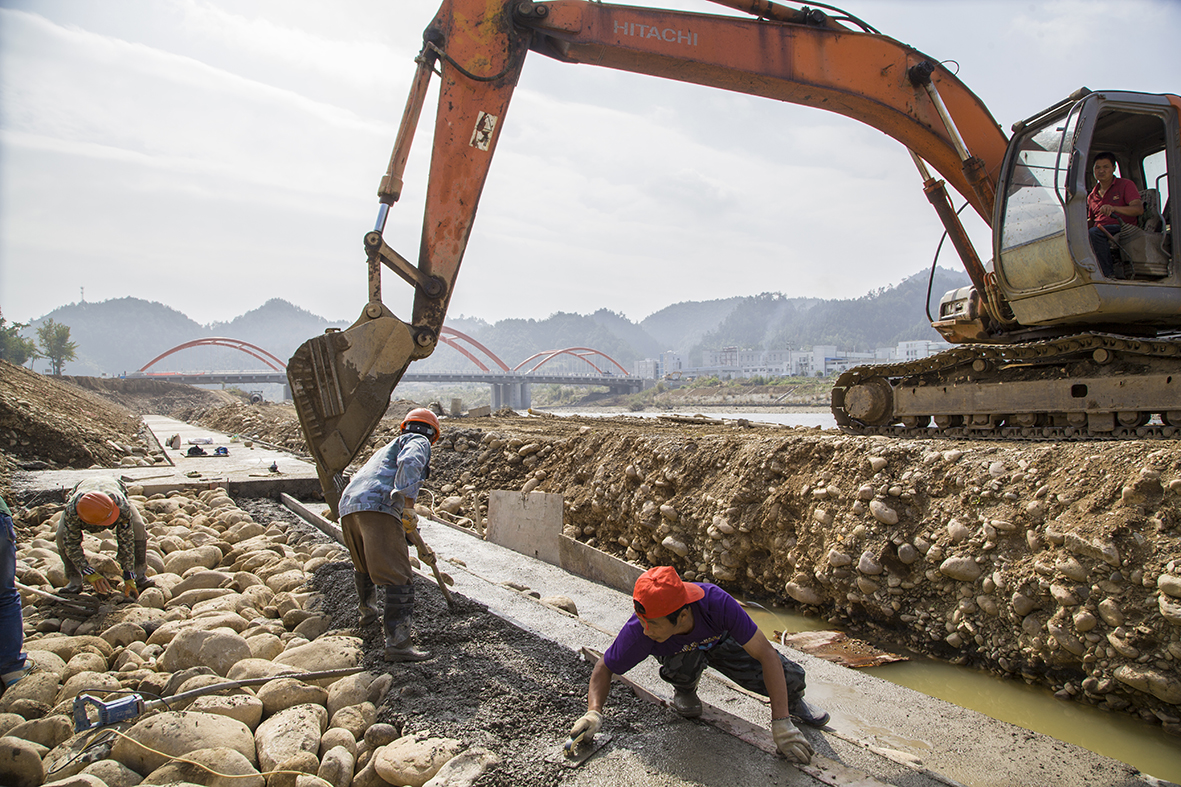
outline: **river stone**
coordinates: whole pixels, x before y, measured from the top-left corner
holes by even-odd
[[[225,716],[187,711],[167,711],[144,719],[125,732],[112,746],[111,756],[138,773],[149,773],[163,765],[171,758],[183,756],[197,749],[224,747],[232,749],[243,755],[252,765],[257,762],[254,737],[248,727],[240,721]]]
[[[671,535],[665,537],[661,543],[663,547],[681,557],[686,557],[689,553],[689,547],[682,541]]]
[[[81,771],[81,775],[88,775],[98,778],[107,787],[134,787],[143,781],[143,777],[123,764],[111,759],[104,759],[89,765]]]
[[[946,529],[953,543],[960,543],[971,537],[971,529],[957,519],[953,519],[948,522]]]
[[[1050,590],[1051,595],[1059,606],[1078,606],[1079,600],[1075,595],[1070,588],[1055,583],[1051,585]]]
[[[103,692],[116,691],[123,689],[116,674],[107,672],[99,672],[83,671],[66,680],[58,692],[53,704],[71,700],[80,693],[93,689],[98,696],[103,696]],[[20,686],[32,676],[23,679],[15,685]]]
[[[176,620],[170,620],[159,627],[148,637],[147,644],[166,646],[181,631],[191,629],[209,631],[218,628],[228,628],[233,631],[240,633],[249,626],[249,622],[240,615],[230,612],[223,612],[219,614]]]
[[[497,754],[485,748],[475,747],[466,750],[450,760],[439,769],[435,776],[425,783],[424,787],[470,787],[491,767],[500,764],[501,760]]]
[[[308,704],[323,705],[328,700],[329,692],[318,685],[306,683],[296,678],[280,678],[263,685],[257,690],[257,698],[261,701],[264,715],[269,717],[282,710],[299,705]]]
[[[227,596],[236,596],[236,592],[229,588],[194,588],[179,594],[175,593],[165,607],[172,608],[179,606],[195,607],[199,603]]]
[[[271,577],[265,581],[266,586],[275,591],[276,593],[293,590],[303,585],[309,577],[300,567],[282,572]]]
[[[553,595],[540,598],[541,603],[563,610],[573,615],[578,615],[578,610],[576,604],[570,597],[563,595]]]
[[[852,562],[852,557],[833,549],[828,552],[827,561],[831,567],[842,567],[850,565]]]
[[[314,640],[323,635],[329,630],[332,620],[331,616],[323,615],[313,615],[295,626],[291,633],[310,641]]]
[[[252,658],[264,659],[269,661],[284,651],[284,645],[277,635],[266,632],[247,637],[246,641],[250,649]]]
[[[878,521],[887,525],[895,525],[899,520],[897,512],[880,500],[875,499],[869,502],[870,514]]]
[[[289,649],[274,659],[275,664],[288,665],[292,671],[305,671],[309,672],[353,667],[360,663],[363,654],[360,638],[348,636],[325,636],[307,644]],[[335,679],[327,678],[321,680],[321,685],[330,685]]]
[[[375,677],[371,672],[359,672],[339,679],[328,688],[327,693],[326,707],[330,718],[336,714],[341,708],[352,705],[357,705],[370,699],[369,692]]]
[[[919,558],[919,552],[916,547],[909,543],[903,543],[898,548],[897,554],[900,561],[906,565],[911,565]]]
[[[326,752],[321,759],[316,775],[334,787],[349,787],[353,777],[355,762],[355,752],[351,752],[344,746],[335,746]]]
[[[51,750],[72,736],[73,730],[72,720],[68,717],[63,715],[53,715],[41,718],[29,720],[14,726],[3,734],[34,742]]]
[[[94,652],[82,652],[75,655],[67,662],[65,671],[61,674],[61,679],[64,683],[75,675],[84,672],[95,672],[102,673],[108,670],[108,662],[104,657]]]
[[[1054,620],[1050,620],[1047,624],[1047,629],[1062,648],[1077,656],[1082,656],[1086,650],[1085,645],[1064,626]]]
[[[260,724],[254,735],[259,764],[262,771],[272,770],[280,763],[287,760],[301,752],[308,752],[314,755],[318,752],[320,739],[327,725],[327,711],[322,705],[306,704],[287,708],[275,714]]]
[[[321,737],[319,751],[322,756],[333,748],[340,747],[344,748],[350,752],[354,758],[357,756],[358,746],[356,739],[347,730],[340,728],[333,728],[329,727]]]
[[[373,725],[366,730],[364,736],[364,741],[373,751],[396,740],[401,736],[397,729],[394,725],[386,723],[379,723]]]
[[[873,576],[879,575],[883,572],[883,568],[881,564],[871,552],[865,551],[860,557],[858,563],[858,569],[861,573]]]
[[[53,781],[48,782],[42,787],[108,787],[98,777],[91,774],[83,774],[80,772],[72,776],[59,778]]]
[[[27,648],[26,661],[36,665],[38,673],[48,673],[54,675],[59,681],[65,670],[66,662],[55,653],[37,648],[40,641],[24,643]]]
[[[0,712],[0,736],[7,735],[9,730],[26,721],[23,717],[18,714],[7,712]]]
[[[333,715],[328,726],[344,728],[353,734],[354,738],[359,739],[363,737],[366,729],[376,722],[377,710],[374,704],[367,701],[357,705],[353,705],[342,708]]]
[[[423,737],[421,733],[417,736],[405,736],[377,750],[373,757],[374,766],[381,778],[391,784],[421,787],[438,772],[445,763],[457,755],[462,748],[462,743],[456,739]]]
[[[71,636],[57,636],[41,639],[29,645],[39,651],[46,651],[54,653],[67,663],[72,657],[85,650],[90,650],[100,654],[109,661],[114,656],[114,650],[111,645],[100,637],[88,635],[75,635]]]
[[[1031,613],[1023,618],[1021,624],[1022,631],[1029,636],[1038,636],[1045,628],[1045,616],[1037,613]]]
[[[983,570],[973,559],[965,557],[951,557],[942,562],[939,569],[942,574],[958,581],[973,582],[981,576]]]
[[[989,616],[997,616],[999,612],[999,608],[996,599],[990,595],[980,595],[975,598],[978,607]]]
[[[1172,601],[1168,596],[1162,594],[1158,599],[1158,604],[1161,615],[1173,626],[1181,626],[1181,603]]]
[[[871,456],[866,458],[869,461],[872,471],[876,473],[880,471],[886,467],[888,463],[886,459],[882,457]]]
[[[319,761],[315,754],[307,751],[300,751],[275,766],[275,772],[268,777],[268,787],[296,787],[300,778],[309,777],[316,779],[316,784],[321,784],[320,780],[314,776],[319,767]]]
[[[814,590],[810,588],[793,581],[788,581],[785,586],[785,590],[789,596],[800,603],[810,605],[819,605],[823,603],[823,597]]]
[[[0,737],[0,772],[4,773],[4,784],[8,787],[40,787],[44,780],[45,772],[38,744],[11,736]]]
[[[204,768],[175,760],[170,761],[152,771],[143,781],[143,785],[163,785],[175,782],[184,782],[211,787],[264,787],[265,779],[248,759],[238,751],[223,747],[197,749],[182,756],[227,776],[217,776]]]
[[[226,716],[240,721],[253,731],[260,723],[263,713],[264,705],[257,697],[246,694],[235,694],[231,695],[209,695],[198,697],[186,708],[191,711],[208,713]]]
[[[165,571],[183,576],[187,570],[196,567],[207,569],[215,569],[220,563],[223,556],[219,548],[212,544],[169,553],[164,559]]]
[[[233,579],[234,575],[220,570],[200,570],[185,577],[178,583],[171,588],[174,598],[190,590],[198,589],[221,588],[225,586]]]
[[[1177,576],[1169,574],[1161,574],[1157,580],[1157,587],[1164,593],[1174,598],[1181,598],[1181,576]]]
[[[133,642],[143,642],[146,638],[146,634],[142,626],[134,622],[125,621],[105,629],[100,636],[114,648],[127,646]]]
[[[1114,677],[1121,682],[1139,691],[1150,694],[1163,702],[1173,705],[1181,705],[1181,680],[1175,672],[1167,672],[1138,664],[1125,664],[1117,668],[1114,673]]]
[[[252,657],[250,647],[240,635],[231,631],[188,629],[177,634],[168,645],[159,663],[162,670],[172,672],[199,665],[207,666],[214,670],[218,675],[225,676],[238,661]]]
[[[1119,604],[1113,599],[1107,598],[1098,604],[1099,613],[1104,622],[1113,627],[1117,627],[1122,625],[1124,621],[1124,617],[1123,612]]]

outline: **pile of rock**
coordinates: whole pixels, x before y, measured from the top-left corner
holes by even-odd
[[[277,523],[264,525],[236,506],[223,489],[148,497],[129,489],[149,531],[149,574],[156,586],[143,591],[137,604],[108,602],[87,619],[58,614],[61,604],[36,594],[25,594],[27,653],[38,669],[0,695],[0,756],[6,784],[25,787],[47,784],[93,787],[175,783],[261,787],[265,784],[316,787],[467,784],[498,759],[486,749],[465,749],[462,742],[377,722],[391,683],[390,675],[361,671],[362,640],[346,631],[331,631],[322,595],[304,590],[313,570],[344,555],[342,547]],[[53,537],[61,514],[47,507],[17,512],[18,524],[32,525],[33,538],[18,550],[17,577],[24,584],[50,593],[66,582]],[[134,691],[146,701],[189,694],[117,725],[75,734],[75,698],[83,693],[110,704],[125,700]],[[85,537],[84,548],[93,566],[116,579],[114,534],[103,532]],[[87,703],[88,718],[97,719],[97,705]],[[318,679],[306,673],[334,672]],[[241,685],[211,689],[234,680]]]

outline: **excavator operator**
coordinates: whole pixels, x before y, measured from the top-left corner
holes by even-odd
[[[1103,273],[1108,278],[1115,278],[1114,262],[1111,250],[1111,243],[1120,233],[1121,228],[1126,224],[1133,224],[1136,218],[1143,214],[1144,209],[1140,194],[1131,180],[1115,177],[1116,156],[1109,152],[1101,152],[1095,156],[1092,172],[1097,182],[1087,198],[1087,211],[1089,232],[1093,250]]]

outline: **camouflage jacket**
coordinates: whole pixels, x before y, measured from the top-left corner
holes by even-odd
[[[400,518],[403,507],[403,496],[413,499],[417,497],[420,486],[428,478],[431,444],[425,436],[414,433],[404,433],[376,452],[352,478],[342,494],[338,509],[340,516],[363,511],[376,511]]]
[[[82,548],[83,530],[95,531],[106,529],[87,525],[77,516],[76,505],[80,497],[88,492],[101,492],[111,497],[120,509],[120,514],[113,526],[117,543],[117,559],[125,578],[132,576],[134,569],[134,548],[133,519],[140,519],[140,514],[128,498],[123,484],[116,479],[108,477],[97,477],[79,482],[68,499],[62,518],[66,556],[83,576],[96,572],[86,559]]]

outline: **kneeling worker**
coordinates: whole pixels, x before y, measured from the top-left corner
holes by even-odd
[[[122,594],[133,600],[137,599],[140,591],[153,585],[146,577],[146,531],[141,515],[128,499],[126,489],[118,479],[102,476],[82,481],[74,488],[63,512],[56,536],[68,583],[62,593],[79,593],[84,579],[100,596],[113,592],[110,581],[90,565],[82,549],[83,530],[96,530],[114,527],[117,545],[117,559],[123,574]]]
[[[777,652],[734,598],[715,585],[683,582],[672,567],[651,568],[637,580],[633,594],[635,613],[593,669],[588,692],[588,712],[576,722],[569,736],[577,742],[591,739],[601,726],[601,710],[608,696],[612,675],[625,673],[651,654],[661,664],[660,677],[674,686],[673,710],[682,716],[693,719],[703,712],[696,691],[697,682],[708,664],[745,688],[770,697],[773,736],[780,753],[793,762],[809,764],[814,753],[811,745],[791,721],[792,716],[811,726],[824,727],[830,715],[804,701],[805,677],[804,669]]]

